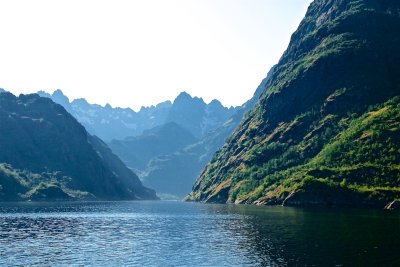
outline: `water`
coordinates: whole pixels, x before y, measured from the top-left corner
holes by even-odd
[[[0,203],[0,266],[254,266],[400,266],[400,214],[375,210],[295,209],[296,208],[219,205],[209,205],[190,203],[153,201],[149,202],[37,203]]]

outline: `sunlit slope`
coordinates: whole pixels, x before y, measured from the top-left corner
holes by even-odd
[[[316,0],[311,4],[305,17],[292,37],[290,44],[274,71],[258,104],[228,140],[222,149],[216,153],[197,180],[188,199],[197,201],[298,205],[313,205],[382,206],[389,201],[399,197],[399,104],[400,86],[400,1],[359,0]]]

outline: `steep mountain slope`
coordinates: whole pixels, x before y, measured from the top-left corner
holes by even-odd
[[[174,122],[186,128],[192,132],[192,134],[199,138],[204,136],[210,131],[218,127],[231,116],[235,113],[234,107],[229,109],[222,106],[222,105],[218,100],[214,100],[207,104],[200,98],[191,96],[185,92],[182,92],[174,101],[166,120],[168,122]]]
[[[259,86],[251,99],[241,106],[237,108],[235,113],[219,127],[211,131],[201,139],[188,145],[182,149],[177,150],[169,154],[160,155],[151,159],[147,165],[145,170],[140,173],[140,177],[145,185],[155,189],[164,196],[182,198],[189,193],[194,182],[204,167],[209,162],[216,151],[221,148],[224,143],[226,138],[230,135],[240,122],[244,114],[254,107],[260,96],[263,91],[265,84],[268,80],[272,71],[272,69]],[[123,154],[118,154],[123,158]]]
[[[144,169],[149,161],[156,156],[170,154],[196,141],[196,139],[189,131],[175,123],[171,122],[145,131],[142,135],[134,137],[129,137],[123,140],[114,140],[109,143],[110,148],[123,159],[124,159],[126,164],[132,169],[140,171]]]
[[[266,204],[301,205],[384,206],[387,202],[400,197],[400,138],[399,134],[400,56],[400,2],[387,0],[315,0],[310,6],[305,17],[292,37],[288,48],[275,68],[256,107],[242,122],[198,178],[188,199],[196,201]]]
[[[52,95],[42,91],[38,92],[39,96],[47,97],[60,104],[82,124],[88,132],[97,136],[106,141],[110,147],[124,162],[127,166],[140,176],[146,185],[155,188],[159,192],[181,197],[188,193],[196,177],[214,152],[222,145],[224,140],[233,130],[239,122],[244,111],[244,107],[232,108],[225,108],[218,100],[214,100],[207,104],[200,98],[191,96],[183,91],[173,102],[167,101],[151,107],[142,107],[138,113],[130,109],[113,108],[109,105],[103,106],[88,103],[85,99],[77,99],[71,102],[60,90],[56,90]],[[183,149],[187,146],[193,146],[197,152],[202,150],[201,154],[189,155]],[[218,138],[218,146],[210,140],[211,136],[216,136],[218,132],[223,136]],[[232,115],[232,118],[228,124],[221,127]]]
[[[164,197],[171,197],[182,198],[189,193],[194,182],[206,164],[210,161],[212,156],[218,149],[222,147],[227,136],[229,136],[237,125],[232,119],[227,123],[211,132],[199,141],[191,144],[181,149],[169,154],[159,155],[151,159],[147,165],[145,170],[140,174],[140,178],[145,185],[156,189],[160,194],[164,194]]]
[[[89,198],[104,199],[156,199],[155,192],[143,186],[137,176],[126,167],[107,147],[104,143],[97,138],[89,135],[83,127],[61,106],[46,98],[42,98],[37,95],[21,95],[17,97],[9,93],[0,93],[0,200]]]

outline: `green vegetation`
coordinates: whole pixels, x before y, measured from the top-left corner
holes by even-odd
[[[314,136],[308,135],[299,143],[288,148],[284,152],[272,154],[278,145],[274,142],[264,148],[274,148],[265,150],[271,154],[263,154],[268,161],[260,165],[249,162],[250,167],[241,172],[235,172],[233,176],[238,180],[249,177],[253,186],[241,187],[239,193],[235,195],[237,190],[232,192],[231,200],[252,202],[269,193],[279,187],[281,188],[273,196],[278,201],[288,196],[291,192],[309,187],[311,182],[318,182],[320,186],[344,189],[367,195],[367,198],[376,198],[377,200],[388,201],[396,197],[400,197],[400,105],[399,96],[372,111],[352,120],[346,117],[336,122],[335,127],[327,127],[318,134],[314,132]],[[308,149],[318,149],[318,142],[324,143],[330,135],[332,137],[323,147],[317,155],[310,159],[300,156]],[[333,135],[333,129],[344,129]],[[299,156],[290,157],[291,154]],[[346,128],[343,124],[348,124]]]
[[[182,199],[189,193],[194,182],[202,170],[211,159],[214,153],[221,148],[225,140],[239,124],[244,114],[252,109],[262,92],[263,87],[268,80],[273,68],[272,68],[256,90],[252,98],[241,106],[234,109],[230,107],[229,112],[234,111],[233,115],[223,123],[221,123],[226,116],[222,110],[218,101],[213,101],[207,106],[208,114],[215,118],[219,118],[210,125],[222,125],[210,131],[200,139],[195,138],[189,131],[185,129],[186,125],[185,120],[193,120],[193,110],[189,112],[194,106],[185,104],[179,99],[186,96],[182,93],[175,104],[179,105],[171,109],[176,119],[179,119],[184,127],[172,122],[146,131],[141,135],[136,137],[130,137],[123,140],[114,140],[109,143],[110,148],[132,169],[138,174],[145,186],[155,189],[160,197],[166,199]],[[192,99],[191,102],[198,102],[198,99]],[[201,119],[201,121],[210,121]],[[181,114],[180,119],[178,114]]]
[[[9,93],[1,93],[0,99],[0,201],[35,200],[99,199],[156,199],[155,192],[143,186],[137,176],[122,163],[101,140],[94,136],[90,136],[86,131],[64,108],[48,99],[33,95],[21,95],[17,97]]]
[[[400,2],[370,0],[336,1],[316,0],[310,7],[304,19],[295,33],[287,50],[276,67],[258,104],[206,167],[196,182],[188,199],[197,201],[266,204],[302,205],[368,206],[384,207],[389,201],[400,197],[400,80],[399,59]]]

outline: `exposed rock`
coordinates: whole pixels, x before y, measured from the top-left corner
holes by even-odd
[[[400,200],[393,200],[393,201],[387,204],[384,208],[386,210],[399,210],[400,208]]]

